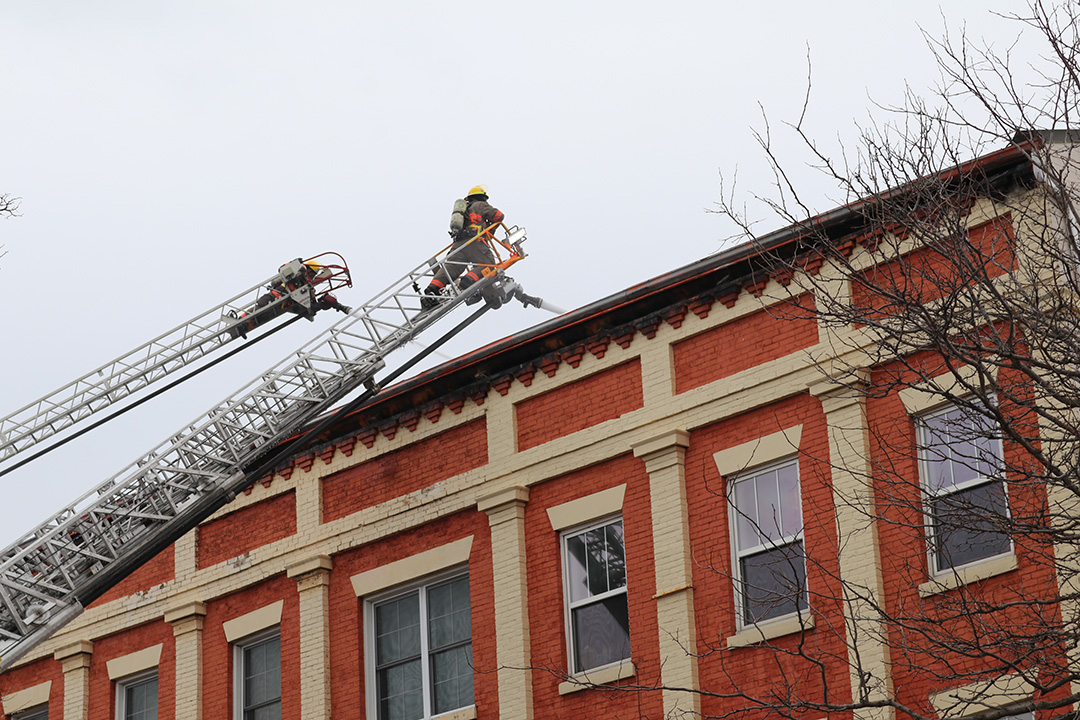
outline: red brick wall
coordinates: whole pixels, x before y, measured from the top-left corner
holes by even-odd
[[[816,344],[818,337],[813,298],[805,295],[793,303],[783,303],[772,308],[756,312],[673,344],[672,349],[675,377],[676,393],[681,393],[793,353]]]
[[[517,449],[521,451],[618,417],[643,406],[641,367],[640,358],[630,361],[526,400],[514,405],[517,431]]]
[[[63,720],[63,676],[61,664],[51,658],[44,658],[29,664],[0,673],[0,697],[5,697],[9,694],[17,691],[24,690],[47,681],[51,681],[49,704],[49,717],[54,720]],[[0,712],[0,719],[9,720],[11,716]]]
[[[496,718],[498,714],[497,662],[493,628],[494,606],[490,533],[486,514],[475,511],[466,511],[436,520],[422,527],[411,529],[367,546],[351,549],[335,557],[330,583],[331,646],[330,651],[333,715],[335,720],[359,720],[366,717],[365,702],[363,599],[356,597],[350,579],[354,575],[447,543],[473,535],[469,564],[472,620],[475,703],[479,718]]]
[[[94,607],[135,593],[144,591],[175,578],[174,546],[170,545],[111,589],[89,606]]]
[[[966,287],[979,277],[992,278],[1000,276],[1015,265],[1012,224],[1009,217],[993,220],[970,230],[966,241],[957,242],[955,247],[921,247],[905,255],[903,260],[884,263],[864,271],[852,284],[853,302],[868,318],[883,317],[904,311],[903,305],[913,302],[929,302]]]
[[[203,635],[204,670],[203,675],[204,690],[203,717],[224,720],[232,719],[234,697],[233,646],[225,640],[223,623],[280,600],[284,600],[281,624],[282,718],[300,718],[300,694],[301,688],[298,590],[296,581],[281,574],[235,593],[207,603]]]
[[[694,555],[694,597],[698,636],[700,685],[712,692],[764,697],[773,692],[783,693],[785,680],[791,681],[800,694],[821,700],[827,684],[831,702],[843,703],[851,699],[842,609],[838,601],[835,520],[833,505],[827,429],[820,403],[807,395],[801,395],[694,430],[685,457],[690,540]],[[734,583],[732,577],[733,552],[725,480],[720,476],[712,454],[799,424],[803,426],[800,444],[799,474],[803,500],[804,546],[808,554],[807,577],[810,604],[817,626],[803,637],[796,633],[770,641],[775,650],[760,646],[726,649],[725,639],[737,632]],[[750,704],[735,698],[703,697],[702,709],[705,714],[719,716]],[[798,654],[822,663],[821,668]],[[815,720],[820,714],[807,717]]]
[[[636,667],[636,676],[619,684],[660,685],[660,664],[655,599],[655,578],[648,476],[641,461],[629,454],[556,478],[530,488],[530,499],[526,507],[526,540],[530,637],[533,662],[533,697],[536,720],[563,718],[642,718],[663,716],[662,699],[657,690],[625,693],[585,690],[562,696],[558,695],[558,686],[568,669],[566,633],[564,626],[563,592],[560,535],[552,529],[546,510],[550,507],[621,484],[627,485],[623,509],[623,518],[626,543],[627,585],[632,659]]]
[[[487,437],[486,418],[481,418],[386,454],[325,478],[322,485],[323,521],[328,522],[404,494],[427,487],[435,483],[487,464]]]
[[[253,549],[295,534],[296,530],[296,503],[294,491],[288,491],[211,521],[198,527],[198,568],[204,568],[243,554]]]
[[[108,676],[107,661],[159,644],[163,645],[158,672],[159,685],[158,692],[158,720],[175,720],[175,657],[172,627],[163,621],[127,629],[115,635],[95,640],[90,669],[90,688],[88,720],[112,720],[116,717],[115,686]],[[54,712],[50,706],[50,719]]]
[[[1033,535],[1014,538],[1018,569],[962,588],[921,599],[916,588],[930,577],[920,480],[917,459],[915,422],[908,416],[895,388],[895,382],[917,382],[922,377],[935,375],[936,359],[927,354],[907,359],[908,366],[920,369],[918,375],[897,364],[881,368],[872,375],[872,382],[894,388],[892,392],[868,399],[867,408],[875,486],[881,518],[878,523],[887,614],[902,619],[911,631],[904,634],[893,631],[890,636],[895,685],[899,701],[929,713],[928,694],[951,686],[967,684],[983,673],[999,674],[990,658],[946,652],[944,647],[974,639],[973,628],[979,626],[979,641],[989,649],[997,635],[1016,637],[1028,632],[1036,635],[1059,616],[1053,603],[1036,606],[1033,600],[1056,597],[1056,580],[1050,557],[1053,553]],[[1009,506],[1012,517],[1029,519],[1034,523],[1044,522],[1045,495],[1038,483],[1024,482],[1023,477],[1009,471]],[[1063,671],[1064,653],[1053,652],[1042,657],[1030,656],[1030,663],[1041,668],[1045,679]],[[1014,419],[1013,428],[1034,430],[1024,410],[1002,403],[1002,409]],[[1006,468],[1022,466],[1025,454],[1014,443],[1003,444]],[[1017,374],[1002,369],[997,380],[1004,385],[1027,382]],[[971,609],[978,608],[978,623],[972,622]],[[1016,648],[998,648],[1004,657]]]

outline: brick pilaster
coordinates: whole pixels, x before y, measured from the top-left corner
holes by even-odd
[[[206,605],[200,602],[190,602],[167,611],[164,616],[164,620],[172,625],[174,634],[176,687],[175,692],[175,717],[191,720],[202,720],[203,680],[203,645],[202,641],[203,623],[207,610]]]
[[[63,718],[88,718],[90,665],[93,651],[93,642],[81,640],[62,647],[55,651],[54,658],[61,662],[64,679],[64,701]]]
[[[526,487],[513,487],[479,498],[477,504],[479,510],[488,514],[491,531],[498,677],[499,720],[530,720],[533,716],[531,658],[528,615],[524,516],[529,493]]]
[[[688,529],[689,522],[686,496],[684,459],[689,440],[688,432],[676,429],[651,438],[634,446],[635,456],[643,459],[650,479],[651,510],[656,582],[655,595],[659,633],[661,684],[666,687],[698,688],[697,638],[693,601],[691,550]],[[696,717],[700,715],[700,698],[698,694],[664,689],[663,694],[664,718]]]
[[[838,557],[852,697],[856,703],[882,701],[893,697],[893,689],[887,630],[880,613],[874,608],[883,606],[884,592],[881,570],[876,505],[870,462],[870,449],[864,397],[860,391],[860,382],[850,377],[842,384],[827,380],[812,386],[810,392],[821,400],[828,427],[830,459],[839,546]],[[891,720],[895,714],[890,707],[855,709],[854,720]]]
[[[287,567],[287,575],[295,579],[298,583],[300,632],[301,715],[305,718],[329,720],[331,716],[330,657],[329,590],[330,572],[333,566],[331,558],[325,555],[319,555]]]

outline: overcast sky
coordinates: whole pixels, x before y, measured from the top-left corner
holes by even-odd
[[[179,2],[7,2],[0,16],[0,192],[22,197],[21,217],[0,221],[0,280],[4,289],[1,417],[262,280],[288,259],[334,249],[346,257],[358,283],[339,299],[357,305],[445,245],[451,203],[475,183],[489,184],[492,203],[527,230],[529,258],[512,272],[527,290],[570,310],[715,252],[734,231],[709,210],[718,197],[720,176],[738,176],[741,191],[763,191],[770,179],[750,129],[761,126],[761,104],[774,121],[796,118],[804,101],[808,50],[814,67],[809,126],[819,137],[850,138],[873,104],[899,102],[905,85],[927,92],[938,78],[919,28],[938,35],[945,24],[1005,45],[1020,29],[989,13],[1017,6],[1000,0],[867,2],[583,1],[447,3],[430,1],[301,3],[272,0]],[[330,317],[299,324],[199,381],[0,479],[0,548],[153,447],[329,324]],[[449,348],[456,355],[550,318],[539,309],[506,308],[483,318]],[[806,175],[821,211],[838,201]]]

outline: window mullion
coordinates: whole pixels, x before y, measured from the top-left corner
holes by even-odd
[[[433,697],[434,689],[431,676],[429,642],[429,634],[428,593],[429,585],[419,589],[420,644],[420,659],[422,678],[422,689],[424,714],[424,718],[431,718],[433,711]]]

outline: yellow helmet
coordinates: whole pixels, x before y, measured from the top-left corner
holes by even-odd
[[[486,185],[479,185],[471,188],[468,193],[466,197],[481,195],[486,198],[488,194],[488,189]]]

